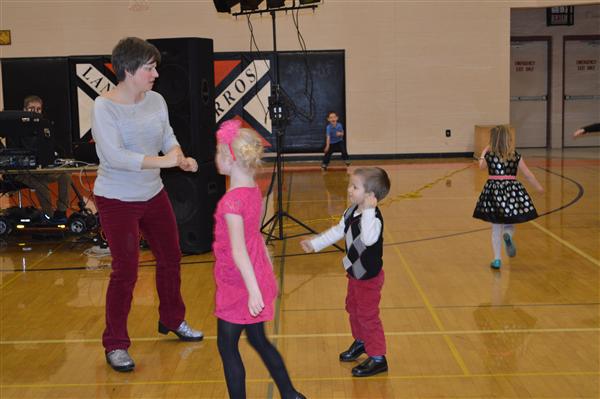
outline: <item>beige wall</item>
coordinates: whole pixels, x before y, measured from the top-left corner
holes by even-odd
[[[301,12],[300,27],[309,49],[346,49],[347,121],[350,153],[359,154],[460,152],[473,151],[473,125],[509,122],[509,68],[510,6],[556,6],[556,1],[385,1],[329,1],[314,11]],[[249,35],[245,19],[216,13],[212,1],[173,0],[169,1],[40,1],[0,1],[0,29],[11,29],[13,45],[0,47],[0,57],[19,57],[61,55],[107,54],[120,37],[132,35],[148,38],[186,36],[212,37],[217,51],[247,51]],[[280,15],[278,19],[278,46],[280,50],[295,50],[299,48],[290,15]],[[253,21],[259,47],[268,50],[272,47],[270,16],[256,17]],[[443,135],[446,128],[452,129],[453,135],[449,140]],[[590,3],[563,0],[559,4]]]
[[[547,27],[545,9],[541,8],[523,9],[513,9],[511,13],[511,36],[548,36],[552,38],[552,45],[551,54],[552,58],[551,95],[551,112],[550,119],[551,143],[553,148],[560,148],[562,143],[561,137],[563,133],[562,128],[563,68],[563,37],[577,35],[600,35],[600,3],[593,5],[583,5],[575,7],[574,26],[559,26]]]

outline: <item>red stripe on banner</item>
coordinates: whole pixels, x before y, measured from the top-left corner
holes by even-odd
[[[233,69],[237,67],[241,62],[241,60],[218,60],[214,62],[214,73],[215,87],[219,85],[225,77],[229,75]]]
[[[108,69],[114,74],[115,74],[112,64],[113,63],[105,63],[104,66]]]
[[[255,130],[253,126],[244,120],[241,116],[237,115],[230,119],[236,119],[241,121],[242,122],[242,126],[243,128],[247,128],[253,130]],[[271,147],[271,144],[266,140],[259,134],[263,147]]]

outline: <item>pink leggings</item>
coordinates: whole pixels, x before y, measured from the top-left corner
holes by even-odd
[[[159,319],[169,329],[177,329],[185,317],[185,308],[180,291],[180,263],[181,255],[177,227],[173,210],[167,194],[164,189],[148,201],[128,202],[96,196],[96,202],[99,212],[102,229],[108,241],[112,257],[112,271],[106,297],[106,326],[103,336],[103,346],[107,352],[117,349],[127,349],[131,344],[127,329],[127,319],[131,306],[133,290],[137,279],[140,231],[149,244],[156,261],[156,283],[159,300]]]

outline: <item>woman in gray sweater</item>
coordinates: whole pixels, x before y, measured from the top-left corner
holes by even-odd
[[[92,114],[92,132],[100,162],[94,192],[102,227],[112,254],[112,271],[106,297],[106,327],[102,337],[108,364],[117,371],[131,371],[136,367],[128,352],[130,344],[127,328],[127,320],[138,270],[140,231],[148,242],[156,260],[156,284],[160,302],[158,328],[161,333],[173,332],[183,341],[200,341],[203,337],[202,332],[194,330],[185,322],[185,306],[180,293],[180,252],[177,227],[174,213],[160,176],[160,168],[178,167],[185,171],[195,172],[199,166],[193,158],[185,157],[169,123],[167,106],[161,95],[151,90],[158,75],[156,68],[161,56],[155,46],[141,39],[131,37],[120,40],[112,52],[112,64],[119,84],[113,89],[96,98]]]

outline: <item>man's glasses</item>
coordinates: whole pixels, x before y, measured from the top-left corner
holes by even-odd
[[[42,113],[42,107],[37,107],[31,106],[24,109],[28,112],[31,112]]]

